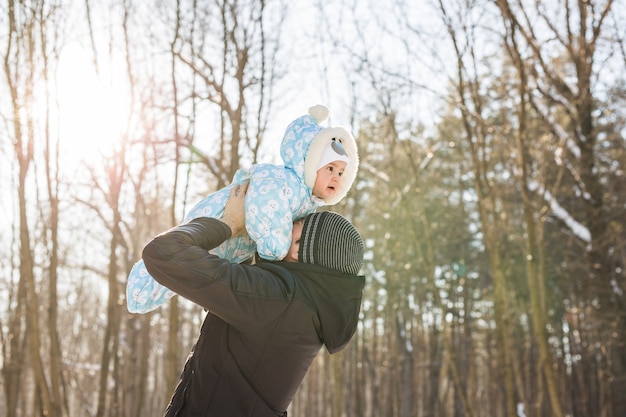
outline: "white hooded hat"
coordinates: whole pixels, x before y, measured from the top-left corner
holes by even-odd
[[[317,170],[328,163],[339,160],[346,162],[346,167],[343,174],[340,178],[340,188],[335,196],[323,201],[329,205],[336,204],[344,198],[354,182],[358,170],[359,162],[358,152],[355,139],[348,130],[340,126],[323,128],[321,126],[311,142],[306,154],[304,162],[304,177],[305,183],[308,187],[313,188],[317,175]],[[328,109],[324,106],[318,105],[310,108],[308,113],[314,117],[317,114],[328,114]]]

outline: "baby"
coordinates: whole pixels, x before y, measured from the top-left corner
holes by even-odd
[[[287,255],[291,244],[293,221],[316,211],[320,206],[336,204],[345,197],[356,177],[359,162],[356,142],[353,136],[343,127],[332,127],[322,128],[319,124],[328,118],[328,110],[324,105],[309,107],[308,114],[298,118],[289,125],[284,135],[280,150],[284,165],[259,164],[237,171],[230,185],[209,195],[192,208],[185,218],[185,222],[200,217],[220,218],[232,188],[247,182],[249,183],[245,199],[245,217],[247,236],[241,235],[227,240],[211,252],[234,263],[238,263],[252,258],[256,251],[260,258],[271,261],[283,260]],[[127,281],[127,306],[129,311],[135,313],[146,313],[155,309],[169,300],[175,293],[155,281],[148,273],[141,259],[133,266]]]

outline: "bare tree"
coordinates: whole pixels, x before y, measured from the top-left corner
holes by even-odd
[[[509,28],[506,33],[506,46],[517,71],[518,78],[517,87],[517,124],[518,128],[515,133],[517,145],[516,156],[519,175],[519,186],[521,193],[526,228],[525,239],[525,246],[529,291],[532,309],[533,327],[535,338],[539,353],[539,373],[544,376],[539,381],[545,381],[552,412],[555,416],[563,416],[562,399],[558,391],[556,377],[553,366],[554,360],[549,349],[547,332],[548,322],[545,301],[545,267],[543,237],[543,223],[546,217],[537,214],[549,210],[540,199],[538,208],[531,190],[536,182],[537,174],[532,172],[535,165],[529,159],[532,154],[528,138],[534,136],[530,133],[528,109],[528,77],[521,53],[518,48],[515,27]],[[541,413],[542,404],[538,400],[534,407],[537,414]]]
[[[539,94],[522,94],[562,142],[565,148],[573,151],[566,153],[568,174],[575,178],[576,187],[585,195],[580,201],[583,208],[581,221],[589,231],[587,305],[598,326],[599,349],[595,352],[602,358],[598,376],[602,398],[596,412],[602,416],[622,415],[621,394],[626,384],[621,376],[626,375],[626,357],[623,350],[626,340],[623,289],[615,291],[624,281],[622,261],[611,255],[618,244],[613,238],[609,226],[611,216],[601,172],[598,168],[597,146],[599,142],[598,121],[594,113],[598,106],[596,81],[603,72],[600,62],[610,52],[601,37],[609,24],[614,2],[610,1],[566,2],[558,10],[566,10],[561,19],[555,19],[556,10],[545,5],[503,1],[497,2],[510,34],[509,46],[518,63],[517,67],[522,82]],[[559,412],[556,388],[550,375],[549,364],[544,362],[546,353],[541,351],[543,366],[551,393],[553,412]],[[559,60],[552,59],[555,46],[561,51]],[[558,118],[551,107],[563,116]]]
[[[278,79],[279,64],[277,56],[286,6],[279,2],[248,2],[237,0],[217,0],[202,7],[182,1],[177,2],[176,34],[171,45],[171,51],[178,61],[190,70],[194,80],[192,88],[185,91],[178,87],[181,102],[191,99],[215,109],[216,121],[213,125],[218,129],[207,140],[212,144],[212,152],[202,151],[204,144],[188,143],[190,148],[206,166],[217,181],[216,187],[220,188],[230,182],[242,159],[255,162],[262,142],[273,100],[272,88]],[[268,18],[274,23],[270,29],[266,27]]]
[[[457,103],[461,114],[464,140],[471,164],[472,176],[477,202],[477,209],[494,286],[494,318],[497,325],[497,338],[502,358],[502,374],[505,390],[505,415],[516,415],[516,386],[514,368],[514,352],[511,334],[513,316],[509,301],[506,277],[501,249],[502,245],[502,222],[500,196],[495,183],[491,179],[493,163],[491,159],[492,139],[485,116],[485,102],[479,92],[481,88],[479,75],[475,73],[477,52],[475,52],[476,26],[464,21],[470,14],[466,9],[455,9],[439,1],[441,19],[446,28],[454,55],[456,75],[451,80],[454,86],[454,95],[452,100]]]
[[[50,102],[37,103],[38,93],[48,93],[50,64],[48,54],[50,46],[48,28],[53,25],[57,5],[39,1],[20,3],[10,1],[6,10],[7,28],[6,47],[3,56],[3,69],[10,95],[11,114],[5,117],[11,121],[9,136],[13,138],[13,148],[18,168],[17,197],[19,212],[18,231],[19,247],[19,279],[18,288],[9,320],[10,334],[9,348],[2,349],[5,367],[3,373],[7,382],[7,410],[10,414],[17,413],[20,393],[19,389],[25,363],[32,369],[38,394],[34,408],[39,413],[52,416],[62,416],[63,400],[60,363],[61,357],[57,328],[57,297],[56,293],[58,208],[54,177],[50,169],[57,162],[49,152],[51,148],[48,111],[42,120],[37,119],[38,113],[35,109],[40,105],[49,110]],[[43,124],[42,133],[47,140],[44,151],[48,197],[51,207],[49,221],[51,262],[48,266],[48,299],[49,355],[44,354],[46,340],[41,329],[40,314],[39,284],[35,271],[34,248],[37,244],[32,241],[31,219],[28,208],[31,204],[28,191],[36,152],[36,139],[41,133],[37,128]],[[50,39],[53,48],[56,39]]]

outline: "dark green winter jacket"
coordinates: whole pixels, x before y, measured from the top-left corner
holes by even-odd
[[[349,341],[356,330],[364,285],[364,277],[344,274],[312,264],[283,262],[261,262],[254,265],[233,264],[207,252],[230,237],[230,228],[219,220],[208,218],[199,218],[156,237],[144,247],[143,258],[149,272],[158,282],[208,310],[198,339],[186,363],[179,382],[166,412],[166,416],[262,417],[267,416],[286,416],[286,410],[316,355],[323,345],[331,354],[341,350]]]

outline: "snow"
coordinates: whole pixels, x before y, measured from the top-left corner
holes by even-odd
[[[591,235],[589,229],[578,221],[564,208],[563,208],[550,192],[546,190],[544,186],[534,181],[530,181],[528,185],[529,190],[536,190],[544,199],[551,209],[553,216],[563,221],[575,236],[587,243],[591,243]]]

